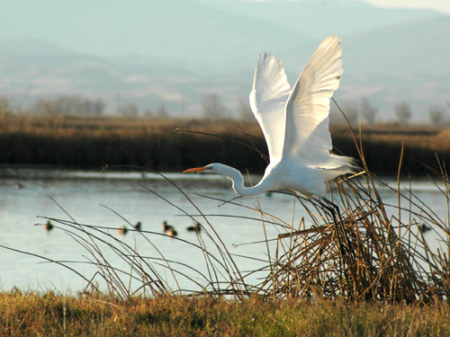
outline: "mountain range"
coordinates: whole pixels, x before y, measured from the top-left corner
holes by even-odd
[[[251,88],[258,53],[270,52],[280,59],[292,84],[322,39],[334,33],[343,37],[342,47],[345,73],[335,97],[339,103],[368,99],[371,105],[380,111],[378,117],[384,120],[394,119],[393,114],[395,104],[404,100],[411,105],[415,122],[428,121],[428,108],[433,105],[445,108],[450,95],[450,16],[430,10],[416,10],[379,8],[354,0],[331,1],[284,1],[261,2],[230,0],[147,0],[93,0],[85,3],[74,0],[59,1],[5,0],[0,5],[0,94],[8,97],[16,104],[28,105],[41,97],[50,98],[62,95],[79,95],[104,98],[109,112],[113,112],[118,105],[135,104],[141,109],[156,110],[163,104],[173,116],[201,116],[202,97],[214,92],[231,111],[235,111],[241,100],[246,101]]]

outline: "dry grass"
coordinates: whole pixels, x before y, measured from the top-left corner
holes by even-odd
[[[432,307],[409,306],[360,302],[347,303],[338,300],[330,301],[320,300],[310,303],[299,300],[282,300],[253,297],[240,301],[227,300],[223,298],[175,296],[161,296],[150,299],[135,297],[124,300],[94,293],[81,295],[77,297],[57,295],[51,292],[44,294],[12,292],[0,294],[0,336],[54,336],[71,335],[96,336],[274,336],[448,336],[450,332],[450,309],[445,304]]]
[[[237,266],[235,259],[205,215],[183,190],[167,179],[183,198],[192,204],[195,211],[188,213],[161,195],[158,196],[192,219],[202,218],[203,229],[196,243],[178,239],[179,244],[194,246],[203,254],[206,274],[193,266],[184,266],[174,261],[167,261],[152,243],[152,236],[162,234],[144,231],[135,234],[143,236],[151,247],[158,253],[154,256],[141,255],[142,247],[131,246],[108,233],[109,228],[51,218],[56,230],[63,230],[83,246],[90,255],[90,262],[99,268],[95,275],[83,276],[94,291],[75,298],[58,296],[14,293],[2,295],[1,309],[4,333],[34,334],[36,325],[42,333],[133,335],[138,333],[165,335],[308,335],[377,336],[381,335],[430,336],[449,334],[450,264],[450,230],[448,217],[441,218],[409,189],[400,187],[404,162],[404,151],[396,160],[398,185],[390,188],[397,198],[397,205],[388,205],[382,199],[377,187],[386,184],[371,172],[366,156],[365,141],[352,136],[353,145],[360,158],[362,173],[335,181],[330,197],[339,204],[343,219],[342,224],[349,236],[351,244],[343,240],[342,226],[336,226],[330,212],[319,203],[293,195],[293,199],[308,212],[299,223],[286,223],[256,206],[250,208],[263,226],[274,225],[281,233],[275,238],[266,238],[278,242],[275,255],[269,255],[263,268],[243,272]],[[438,170],[428,169],[442,195],[442,199],[450,210],[449,182],[444,163],[437,161]],[[423,224],[430,226],[440,238],[442,247],[433,250],[418,227]],[[111,254],[116,254],[128,267],[119,268],[111,263]],[[173,290],[166,278],[161,276],[161,268],[174,279],[177,284]],[[180,278],[191,282],[193,289],[181,289],[177,283]],[[107,288],[109,296],[97,294],[100,281]],[[248,281],[255,273],[261,276],[256,284]],[[215,199],[219,203],[227,202],[235,207],[245,206],[225,200]],[[147,188],[148,193],[157,193]],[[188,293],[191,297],[179,296]]]
[[[158,254],[150,257],[141,255],[136,247],[130,246],[108,233],[108,228],[57,219],[51,219],[57,228],[66,232],[83,246],[91,256],[90,261],[99,268],[94,280],[104,282],[110,292],[125,299],[138,294],[153,296],[186,290],[193,294],[230,295],[242,299],[255,294],[276,298],[312,300],[317,299],[412,304],[435,304],[450,298],[450,231],[448,218],[439,218],[428,205],[414,195],[412,190],[400,188],[401,173],[404,165],[404,152],[396,160],[398,187],[389,187],[396,196],[398,205],[385,205],[377,188],[386,184],[371,172],[366,156],[367,148],[363,139],[352,134],[353,130],[349,129],[345,133],[349,134],[362,165],[361,173],[345,179],[336,179],[333,193],[329,197],[339,204],[342,215],[342,227],[335,223],[331,213],[319,203],[296,195],[291,196],[309,214],[299,223],[286,223],[256,206],[251,208],[264,227],[266,223],[275,226],[280,232],[279,238],[266,238],[278,241],[275,256],[269,256],[265,268],[244,273],[238,268],[233,256],[208,220],[207,216],[195,205],[187,194],[167,178],[167,183],[172,184],[174,189],[194,207],[195,213],[189,213],[173,204],[162,196],[158,196],[192,219],[203,219],[204,228],[196,243],[178,239],[180,245],[184,244],[196,247],[204,256],[206,275],[191,265],[191,271],[195,276],[190,276],[177,269],[180,265],[175,261],[166,261],[150,240],[157,233],[143,231],[139,233]],[[440,190],[443,200],[450,210],[449,183],[444,163],[438,161],[439,171],[427,168],[428,172],[444,185]],[[176,281],[180,276],[192,283],[193,289],[171,288],[154,264],[163,266]],[[442,245],[438,250],[432,250],[418,227],[424,224],[433,229],[441,239]],[[119,269],[110,263],[105,250],[114,253],[129,266],[127,270]],[[258,284],[252,284],[247,281],[252,274],[258,274],[263,281]],[[253,138],[247,138],[247,147],[260,156],[254,149]],[[237,207],[244,207],[237,203],[217,199],[218,203],[226,202]],[[204,238],[213,243],[213,250],[207,248]],[[348,234],[350,242],[338,238],[344,238],[343,227]],[[129,280],[137,281],[138,287],[131,287]],[[147,188],[148,193],[157,193]]]
[[[96,137],[113,135],[117,136],[138,137],[151,134],[162,134],[179,129],[191,132],[204,132],[213,135],[220,135],[241,136],[244,129],[247,134],[262,138],[262,133],[257,123],[230,120],[226,121],[211,121],[199,119],[155,119],[120,117],[116,116],[94,117],[83,117],[58,115],[54,116],[39,116],[2,114],[0,118],[0,134],[23,133],[31,135],[49,136],[56,135],[63,137],[88,136]],[[367,126],[361,128],[362,140],[366,142],[382,142],[399,144],[403,143],[415,144],[428,149],[431,144],[438,145],[440,139],[450,132],[448,130],[429,126],[407,126],[379,125]],[[339,137],[352,138],[347,126],[331,126],[331,132],[334,138]],[[435,147],[436,150],[446,149],[447,144],[440,143],[445,148]]]
[[[448,219],[439,217],[410,190],[400,187],[400,173],[397,187],[389,187],[397,197],[398,205],[388,205],[384,203],[377,188],[385,183],[370,172],[365,161],[362,149],[358,147],[364,171],[352,177],[335,180],[335,193],[330,195],[340,206],[344,226],[351,242],[345,242],[342,227],[335,223],[331,213],[317,201],[305,199],[297,195],[292,196],[308,213],[299,223],[287,223],[257,207],[250,207],[217,198],[218,203],[228,202],[232,206],[250,208],[261,221],[263,227],[270,224],[276,226],[280,232],[277,238],[266,238],[278,240],[275,255],[269,257],[265,268],[243,272],[238,268],[234,257],[210,223],[208,217],[192,201],[189,196],[171,181],[167,180],[197,211],[188,213],[160,195],[158,196],[178,209],[181,213],[194,219],[203,218],[204,226],[197,243],[178,239],[180,245],[189,245],[197,248],[204,256],[206,275],[191,265],[189,273],[180,270],[181,265],[174,261],[166,261],[150,240],[156,233],[144,231],[135,234],[142,235],[159,254],[155,256],[144,256],[139,253],[143,248],[128,245],[108,232],[109,228],[56,219],[51,219],[58,229],[65,231],[82,245],[91,256],[90,261],[98,267],[98,274],[94,275],[96,281],[104,282],[109,292],[126,299],[139,294],[146,296],[188,292],[192,294],[229,295],[241,299],[257,294],[269,298],[312,300],[316,299],[430,305],[435,305],[450,298],[450,261],[450,235]],[[177,285],[173,290],[154,263],[169,271],[175,281],[180,277],[192,284],[192,289],[182,289]],[[420,230],[422,224],[432,228],[441,239],[442,247],[433,250]],[[443,201],[450,210],[449,181],[443,167],[441,172],[432,172],[445,184],[441,191]],[[127,263],[128,268],[118,268],[110,263],[111,252]],[[263,281],[256,284],[247,281],[253,274],[258,274]],[[205,239],[213,244],[214,249],[208,248]],[[129,280],[137,281],[137,286],[132,287]],[[147,188],[148,193],[157,193]]]
[[[134,169],[142,167],[158,171],[180,171],[192,165],[204,164],[204,160],[222,161],[238,147],[244,156],[234,158],[234,165],[243,168],[247,168],[255,172],[261,171],[259,157],[252,149],[243,148],[237,143],[225,140],[221,137],[212,138],[190,133],[175,132],[176,128],[211,132],[213,124],[213,131],[226,138],[231,129],[236,129],[238,125],[234,122],[207,123],[194,120],[168,120],[109,118],[54,117],[36,118],[28,116],[11,116],[5,115],[0,118],[0,165],[5,166],[39,166],[67,168],[100,169],[105,165],[119,166],[123,169]],[[244,167],[242,157],[249,158],[251,165]],[[244,142],[246,137],[241,134],[238,138]],[[254,129],[254,124],[248,129]]]
[[[280,254],[275,258],[272,274],[267,276],[264,286],[267,294],[273,294],[278,297],[324,298],[329,299],[342,298],[352,301],[363,301],[433,304],[450,297],[449,256],[449,233],[448,220],[439,218],[409,191],[393,190],[398,196],[398,205],[384,205],[375,186],[384,183],[371,175],[366,175],[363,180],[353,181],[336,181],[338,192],[334,199],[341,205],[346,230],[352,243],[350,247],[346,244],[344,256],[336,240],[336,234],[343,238],[343,232],[336,233],[332,216],[318,204],[299,200],[309,212],[310,219],[301,223],[300,227],[290,233],[279,235],[278,243]],[[429,244],[420,231],[419,226],[424,224],[438,232],[444,244],[442,248],[435,251],[429,248]],[[312,222],[315,226],[310,229],[303,229],[304,222]],[[443,192],[442,198],[448,202],[448,190]]]
[[[93,138],[100,137],[111,137],[113,136],[137,138],[148,135],[158,135],[168,133],[173,133],[177,128],[200,132],[208,132],[216,134],[239,134],[236,121],[220,121],[216,122],[194,119],[157,119],[135,118],[111,116],[107,117],[88,117],[66,116],[61,115],[42,117],[36,117],[28,115],[13,115],[5,114],[0,116],[0,133],[4,134],[23,133],[31,135],[48,136],[56,136],[65,138],[89,136]],[[238,122],[242,125],[250,132],[260,133],[259,128],[256,123],[248,123]]]
[[[157,171],[179,171],[186,168],[214,162],[222,162],[235,167],[243,171],[248,170],[253,173],[263,173],[266,163],[255,151],[255,147],[262,153],[268,152],[259,126],[255,123],[247,123],[232,121],[213,122],[193,119],[162,120],[152,119],[113,117],[101,117],[93,118],[65,116],[35,117],[24,115],[9,115],[5,114],[0,116],[0,164],[5,166],[20,165],[36,165],[55,166],[65,168],[95,168],[99,169],[105,165],[115,165],[123,167],[140,166]],[[398,160],[403,143],[404,149],[403,170],[414,175],[427,175],[427,169],[417,163],[435,164],[435,151],[440,158],[448,158],[450,154],[449,130],[429,127],[399,127],[386,125],[364,126],[357,138],[362,141],[365,149],[365,159],[373,172],[385,175],[396,175]],[[359,156],[354,146],[352,136],[347,127],[337,126],[330,127],[336,151],[355,157]],[[249,146],[249,140],[255,143]]]

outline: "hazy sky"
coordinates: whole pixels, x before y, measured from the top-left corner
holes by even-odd
[[[450,0],[361,0],[363,1],[377,6],[388,7],[396,7],[417,8],[427,8],[436,10],[444,12],[450,14]]]

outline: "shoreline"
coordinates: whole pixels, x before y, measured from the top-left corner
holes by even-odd
[[[267,148],[259,127],[256,123],[243,123],[234,121],[164,120],[114,118],[87,118],[58,116],[42,118],[26,116],[1,116],[0,124],[0,170],[19,169],[28,168],[86,170],[100,170],[107,165],[116,171],[139,171],[180,172],[187,168],[201,166],[214,162],[219,162],[235,167],[241,171],[262,174],[267,164],[263,154],[267,154]],[[440,170],[436,156],[441,160],[450,157],[450,129],[423,126],[402,127],[386,125],[363,126],[359,137],[359,130],[355,128],[357,146],[362,144],[364,156],[371,172],[381,176],[397,176],[403,145],[402,175],[418,177],[425,176],[431,172],[428,166],[435,170]],[[349,128],[345,126],[330,126],[335,152],[358,159],[359,155]]]

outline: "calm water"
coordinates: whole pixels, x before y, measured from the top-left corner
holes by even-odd
[[[199,250],[181,242],[162,235],[161,224],[166,221],[175,227],[181,239],[197,243],[196,234],[185,230],[193,221],[182,212],[198,216],[197,211],[183,194],[169,182],[157,175],[134,173],[112,173],[61,171],[23,170],[7,172],[9,176],[19,174],[16,178],[0,178],[0,245],[29,252],[59,261],[73,261],[69,265],[90,279],[97,269],[85,263],[89,256],[85,249],[59,227],[47,232],[42,225],[47,221],[43,216],[65,220],[75,219],[78,223],[104,227],[116,238],[138,249],[140,255],[159,257],[158,253],[141,235],[130,232],[125,236],[117,234],[115,229],[121,226],[142,222],[143,230],[157,233],[146,235],[167,259],[178,261],[205,272],[202,254]],[[255,197],[241,198],[235,201],[238,205],[227,204],[220,206],[223,202],[191,194],[192,192],[219,199],[229,200],[236,197],[227,179],[219,176],[167,174],[170,179],[183,190],[200,210],[207,215],[210,222],[221,237],[231,253],[263,259],[267,259],[267,247],[263,244],[244,244],[264,240],[264,232],[260,221],[246,220],[241,217],[261,218],[259,213],[246,207],[254,208],[258,206]],[[35,257],[14,252],[0,247],[1,262],[0,269],[0,290],[8,290],[15,286],[23,289],[73,291],[81,290],[87,283],[78,276],[62,267]],[[279,194],[260,195],[258,201],[261,209],[296,227],[304,213],[299,203],[295,205],[291,196]],[[413,181],[413,192],[426,204],[432,205],[435,213],[446,219],[447,206],[445,199],[434,185],[426,181]],[[267,264],[253,260],[235,257],[240,270],[253,270],[257,266]],[[383,188],[379,188],[386,203],[397,204],[396,195]],[[125,266],[109,249],[104,248],[103,252],[109,261],[120,267]],[[275,238],[281,229],[268,225],[266,229],[269,238]],[[165,268],[157,267],[174,288],[175,284]],[[193,289],[181,279],[181,287]],[[211,242],[206,239],[206,244],[214,251]],[[146,190],[151,189],[166,200]],[[199,276],[191,272],[195,279],[201,281]],[[229,217],[238,215],[242,218]]]

